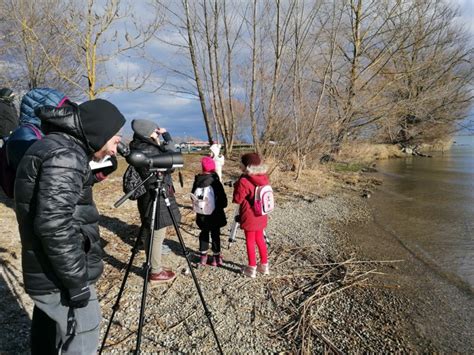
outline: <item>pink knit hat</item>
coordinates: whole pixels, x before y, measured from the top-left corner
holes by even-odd
[[[214,172],[216,167],[215,164],[214,160],[211,158],[206,156],[201,159],[202,171],[205,172]]]

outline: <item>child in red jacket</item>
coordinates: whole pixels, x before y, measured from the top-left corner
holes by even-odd
[[[269,275],[269,269],[267,255],[267,248],[264,237],[264,230],[267,225],[268,218],[266,215],[258,216],[254,213],[252,206],[254,199],[256,186],[269,185],[269,179],[266,173],[266,167],[257,153],[246,153],[241,158],[241,169],[243,173],[234,186],[233,201],[235,203],[240,204],[240,228],[245,231],[247,253],[249,262],[247,266],[242,269],[242,273],[246,276],[254,278],[257,271],[265,275]],[[260,255],[260,262],[257,267],[255,246],[256,244]]]

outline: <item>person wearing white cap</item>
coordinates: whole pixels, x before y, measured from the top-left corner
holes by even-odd
[[[210,146],[210,157],[214,160],[215,164],[215,171],[219,177],[220,181],[222,181],[222,169],[224,165],[225,161],[225,157],[224,156],[220,154],[221,146],[222,145],[218,144],[215,143]]]

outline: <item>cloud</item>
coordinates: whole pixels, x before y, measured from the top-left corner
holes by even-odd
[[[474,36],[474,0],[449,0],[448,3],[455,6],[459,8],[459,12],[460,16],[457,17],[457,22],[465,26],[468,31]],[[474,43],[474,38],[473,41]]]
[[[123,133],[127,136],[132,134],[130,123],[134,119],[147,119],[156,122],[159,126],[167,128],[173,136],[179,136],[190,135],[201,138],[206,137],[205,127],[199,101],[189,98],[185,98],[168,95],[164,95],[139,92],[121,92],[107,94],[106,98],[116,105],[126,118],[127,122]]]

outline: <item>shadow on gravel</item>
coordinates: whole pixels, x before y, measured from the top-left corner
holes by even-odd
[[[133,246],[139,231],[139,226],[133,224],[133,225],[127,223],[118,218],[104,215],[100,215],[99,225],[102,227],[107,229],[111,232],[117,235],[122,241],[131,246]]]
[[[184,258],[184,256],[181,245],[179,241],[171,240],[166,239],[164,244],[170,247],[171,251],[176,255]],[[224,259],[224,264],[221,268],[234,273],[240,274],[240,271],[243,265]],[[193,249],[186,246],[189,253],[190,261],[193,263],[198,264],[200,260],[199,255],[199,251]]]
[[[241,274],[241,270],[244,265],[240,264],[230,261],[224,260],[224,263],[222,267],[220,267],[226,270],[237,274]]]
[[[31,321],[20,298],[15,289],[11,289],[10,285],[21,285],[22,281],[16,276],[22,273],[17,270],[6,260],[0,257],[0,297],[2,301],[2,307],[0,307],[0,321],[1,328],[0,335],[0,353],[4,354],[7,353],[26,353],[29,348],[29,334],[31,325]],[[8,252],[4,248],[0,248],[0,253]]]
[[[13,210],[14,208],[14,203],[13,199],[8,198],[4,193],[4,192],[0,187],[0,203]]]
[[[139,227],[135,225],[131,225],[115,217],[112,217],[101,215],[99,221],[99,225],[104,228],[117,235],[125,243],[130,246],[129,252],[126,256],[126,262],[122,261],[104,251],[104,261],[106,262],[118,270],[124,270],[127,266],[132,253],[132,248],[135,243],[139,231]],[[134,273],[139,276],[143,275],[142,268],[132,265],[130,272]],[[109,242],[101,237],[102,245],[105,247]],[[141,252],[143,248],[142,245],[137,255]]]
[[[186,210],[192,210],[192,207],[188,205],[180,204],[182,203],[177,203],[178,207]]]

